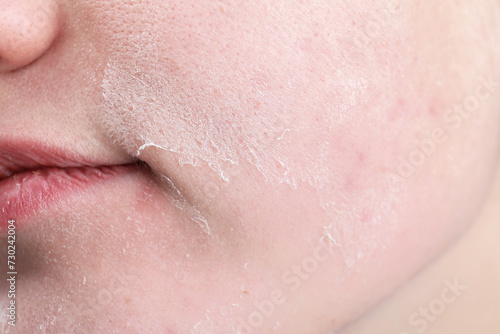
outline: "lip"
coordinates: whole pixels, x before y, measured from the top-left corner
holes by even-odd
[[[66,168],[77,167],[95,167],[109,165],[114,165],[108,161],[102,159],[88,157],[81,154],[74,153],[62,148],[28,140],[20,141],[7,140],[5,141],[0,141],[0,180],[4,179],[16,173],[28,170],[33,170],[48,167]]]
[[[92,158],[63,149],[36,142],[22,141],[2,141],[0,145],[0,231],[5,230],[9,219],[26,222],[29,217],[35,214],[40,210],[60,202],[72,194],[84,191],[95,184],[101,183],[121,175],[128,173],[137,168],[135,164],[115,164],[111,161],[104,158]]]

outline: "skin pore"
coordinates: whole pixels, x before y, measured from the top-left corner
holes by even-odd
[[[499,32],[500,5],[495,0],[477,4],[448,0],[435,2],[395,1],[255,1],[63,0],[0,2],[0,27],[7,37],[0,40],[0,133],[16,141],[28,137],[100,160],[104,165],[137,164],[130,173],[79,192],[28,217],[15,217],[22,228],[19,232],[18,323],[10,332],[83,333],[312,333],[415,333],[424,327],[418,308],[432,302],[455,278],[468,287],[456,303],[448,303],[455,314],[468,311],[470,295],[476,295],[486,311],[491,306],[473,281],[498,276],[492,271],[467,274],[480,255],[491,268],[499,256],[479,247],[496,230],[498,194],[486,201],[498,166],[500,113]],[[449,312],[426,321],[426,333],[466,330],[466,316],[451,322]]]

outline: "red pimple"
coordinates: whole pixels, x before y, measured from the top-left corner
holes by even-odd
[[[433,99],[429,107],[429,109],[428,111],[431,116],[435,118],[439,117],[440,113],[440,110],[442,110],[442,102],[438,101],[438,99]]]

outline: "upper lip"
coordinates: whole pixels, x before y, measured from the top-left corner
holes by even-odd
[[[69,150],[64,148],[37,141],[27,140],[0,140],[0,181],[17,173],[25,171],[52,167],[59,168],[84,167],[91,167],[120,165],[125,163],[114,163],[108,159],[86,156]]]

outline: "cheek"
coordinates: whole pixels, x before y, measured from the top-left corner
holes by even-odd
[[[475,90],[467,85],[477,73],[487,73],[483,67],[473,63],[471,71],[462,71],[470,57],[459,50],[475,44],[470,40],[449,41],[446,30],[431,33],[437,46],[427,45],[423,36],[427,34],[410,10],[403,10],[386,22],[383,14],[358,6],[355,15],[340,10],[333,24],[330,10],[298,9],[286,4],[272,12],[258,6],[210,7],[188,8],[188,1],[168,9],[156,8],[145,22],[142,13],[123,10],[124,20],[118,20],[107,37],[110,51],[102,85],[102,120],[108,132],[124,145],[131,155],[137,155],[160,173],[168,175],[186,189],[194,189],[193,199],[205,199],[206,216],[212,232],[221,242],[216,252],[199,256],[201,263],[229,263],[238,283],[240,272],[233,268],[246,268],[246,257],[252,258],[256,273],[279,281],[281,274],[319,240],[327,240],[337,259],[325,269],[324,282],[316,293],[322,297],[330,293],[330,300],[351,300],[351,307],[343,305],[337,309],[349,312],[377,299],[406,279],[434,255],[454,235],[472,219],[481,199],[470,200],[485,191],[491,163],[487,153],[492,147],[482,146],[473,158],[465,158],[481,141],[478,135],[484,128],[492,142],[498,142],[492,127],[485,126],[490,104],[481,105],[483,115],[454,133],[448,118],[450,109]],[[187,244],[194,234],[201,243],[208,238],[185,221],[178,225],[177,238]],[[153,209],[139,198],[135,207],[147,217],[149,209],[161,216],[161,208]],[[381,33],[366,33],[369,26],[358,22],[378,23]],[[227,247],[238,256],[218,261]],[[194,268],[188,277],[196,283],[201,268]],[[153,197],[151,188],[143,188],[140,197]],[[456,64],[448,65],[446,59],[453,55]],[[162,20],[162,30],[150,23]],[[219,272],[214,272],[213,281],[217,281]],[[239,251],[240,244],[249,245]]]
[[[248,164],[257,169],[265,182],[275,186],[286,184],[295,189],[302,184],[312,186],[318,194],[322,209],[337,220],[337,212],[350,212],[348,226],[364,225],[363,220],[375,219],[376,214],[367,209],[355,213],[373,192],[365,191],[384,181],[372,179],[379,172],[388,171],[398,149],[397,142],[403,121],[393,127],[386,118],[413,118],[422,111],[410,102],[420,99],[411,82],[397,92],[386,87],[397,87],[407,73],[409,66],[406,55],[390,52],[391,65],[379,61],[407,36],[401,34],[383,38],[390,42],[368,57],[350,48],[352,62],[348,64],[338,51],[350,45],[329,36],[350,22],[348,14],[338,14],[336,25],[326,24],[331,13],[325,11],[315,15],[310,13],[299,20],[291,8],[283,7],[280,12],[267,12],[265,8],[249,8],[245,15],[240,11],[220,12],[218,6],[196,10],[178,7],[167,10],[159,8],[153,17],[165,16],[164,34],[155,38],[157,28],[140,18],[145,17],[123,6],[124,20],[141,29],[126,32],[123,24],[112,29],[118,37],[111,38],[111,49],[122,50],[110,57],[102,85],[104,98],[105,122],[110,132],[126,144],[130,153],[136,155],[143,144],[152,144],[178,156],[182,165],[207,166],[226,181],[231,180],[226,165]],[[352,32],[336,34],[346,40],[352,39],[360,28],[353,28]],[[406,104],[401,111],[397,101],[402,95]]]
[[[121,23],[113,28],[114,36],[109,36],[111,51],[102,85],[104,100],[104,121],[109,132],[125,144],[130,154],[137,155],[144,144],[162,148],[170,158],[159,158],[183,165],[191,165],[220,176],[221,183],[244,179],[250,172],[240,166],[249,166],[260,176],[251,180],[259,187],[286,185],[300,197],[303,186],[313,189],[319,203],[318,214],[326,216],[318,230],[340,243],[348,263],[378,252],[397,240],[412,241],[416,248],[421,239],[408,236],[425,223],[428,233],[443,220],[450,221],[451,209],[439,208],[444,200],[439,187],[446,186],[459,190],[459,179],[439,176],[448,172],[446,158],[432,154],[420,163],[421,156],[412,152],[429,138],[434,139],[434,129],[443,129],[440,139],[449,135],[443,125],[443,115],[466,91],[462,83],[470,79],[470,73],[460,74],[444,61],[454,53],[456,63],[464,65],[467,57],[458,51],[461,45],[471,45],[471,40],[449,41],[445,29],[428,44],[422,36],[428,35],[426,23],[415,17],[413,7],[398,11],[385,8],[356,9],[354,15],[341,9],[334,13],[328,9],[313,11],[309,5],[301,8],[307,15],[296,15],[297,9],[285,4],[273,12],[265,6],[246,6],[242,3],[236,7],[205,6],[194,9],[180,3],[172,8],[155,8],[146,22],[142,13],[123,8],[124,21],[138,28],[130,31]],[[406,174],[409,159],[419,167],[413,178]],[[287,204],[277,198],[267,203],[284,211]],[[162,34],[157,34],[158,28],[150,23],[163,17]],[[249,193],[243,191],[234,196],[243,203]],[[462,145],[456,138],[441,149]],[[243,217],[249,221],[259,220],[248,211]],[[456,152],[458,164],[462,164],[460,147]],[[201,181],[195,186],[205,190],[207,182]],[[234,166],[239,166],[238,176],[233,178]],[[254,193],[253,203],[263,198]],[[447,52],[434,52],[441,48]],[[335,23],[330,22],[335,13]]]

